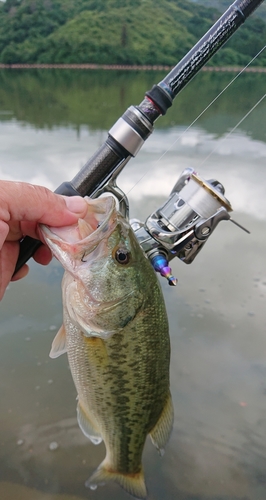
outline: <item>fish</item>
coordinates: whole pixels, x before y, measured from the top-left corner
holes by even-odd
[[[140,246],[128,221],[118,210],[113,196],[105,196],[97,199],[85,198],[88,205],[87,215],[72,227],[54,228],[42,225],[41,232],[51,251],[64,267],[65,271],[62,282],[63,324],[53,341],[50,356],[55,358],[66,352],[77,393],[77,419],[82,432],[95,444],[105,443],[106,457],[85,484],[93,490],[112,479],[132,496],[139,499],[148,498],[142,463],[142,456],[147,434],[161,455],[171,434],[174,419],[169,378],[170,346],[168,320],[162,291],[154,270]]]

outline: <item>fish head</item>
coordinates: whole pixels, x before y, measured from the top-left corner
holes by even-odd
[[[108,319],[109,323],[119,322],[123,325],[128,317],[132,317],[139,308],[143,297],[143,286],[141,282],[145,279],[142,274],[143,260],[151,267],[137,241],[128,221],[117,211],[115,200],[111,195],[97,199],[85,198],[88,204],[88,210],[86,216],[75,224],[64,228],[54,228],[41,225],[41,231],[47,244],[66,270],[68,276],[66,282],[71,293],[65,294],[68,310],[81,310],[89,322],[89,315],[99,316],[98,324],[103,324],[104,318]]]

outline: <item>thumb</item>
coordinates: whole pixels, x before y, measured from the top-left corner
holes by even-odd
[[[87,209],[87,202],[81,197],[66,197],[56,194],[44,187],[21,182],[0,181],[0,219],[6,222],[13,221],[25,221],[42,223],[57,226],[62,226],[75,223],[77,219],[85,216]]]

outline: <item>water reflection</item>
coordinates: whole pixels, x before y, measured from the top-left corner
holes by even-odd
[[[159,72],[84,71],[76,70],[15,70],[0,70],[0,121],[9,121],[14,119],[24,124],[29,124],[38,129],[46,128],[51,129],[60,126],[74,127],[79,135],[81,125],[87,125],[92,130],[109,129],[129,105],[137,105],[141,102],[147,90],[164,78],[165,73]],[[224,96],[214,103],[200,121],[206,131],[220,135],[234,126],[265,93],[265,73],[244,73],[225,92]],[[179,125],[189,125],[229,83],[235,77],[235,73],[220,73],[202,72],[188,85],[176,99],[174,105],[163,118],[156,123],[156,129]],[[265,115],[265,101],[260,107],[255,119],[253,113],[243,124],[243,128],[252,138],[266,141],[265,131],[260,125],[257,117],[262,119]]]
[[[175,290],[161,280],[169,314],[172,348],[171,387],[175,409],[175,424],[171,440],[161,460],[148,440],[144,455],[144,466],[150,500],[207,500],[264,500],[266,488],[265,468],[266,464],[266,376],[265,353],[266,242],[265,165],[266,153],[264,120],[265,104],[257,108],[233,135],[225,138],[226,134],[264,93],[262,75],[245,75],[184,135],[186,127],[230,79],[231,75],[206,74],[199,75],[178,98],[169,115],[159,120],[155,131],[136,158],[129,163],[121,177],[120,186],[129,193],[131,215],[143,220],[164,201],[183,168],[192,166],[207,178],[216,177],[225,184],[227,196],[236,210],[234,218],[252,231],[249,236],[228,222],[223,222],[191,266],[175,261],[172,267],[180,282]],[[30,275],[23,281],[11,285],[1,305],[0,354],[0,498],[25,500],[127,499],[127,495],[114,483],[92,492],[85,489],[84,482],[105,456],[104,446],[95,447],[84,438],[76,423],[76,395],[65,356],[52,361],[48,356],[52,340],[62,321],[60,283],[63,272],[58,264],[54,262],[44,269],[32,262]],[[106,137],[106,131],[130,104],[140,102],[144,93],[161,75],[140,74],[33,72],[1,72],[0,147],[0,177],[38,182],[52,188],[71,178]]]

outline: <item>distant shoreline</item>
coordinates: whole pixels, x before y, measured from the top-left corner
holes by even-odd
[[[61,69],[102,70],[115,70],[132,71],[136,70],[147,71],[170,71],[174,66],[162,65],[112,65],[90,64],[0,64],[0,69]],[[202,68],[202,71],[217,72],[240,72],[244,68],[239,66],[206,66]],[[266,67],[258,67],[253,66],[245,68],[245,71],[255,73],[266,73]]]

